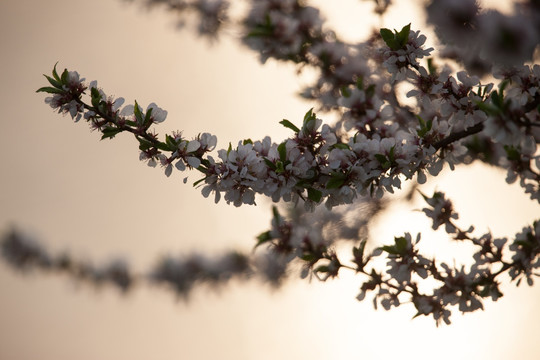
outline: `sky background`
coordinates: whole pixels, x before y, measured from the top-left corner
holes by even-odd
[[[103,141],[82,122],[74,125],[70,118],[53,113],[36,89],[47,84],[42,74],[49,74],[54,64],[77,71],[88,80],[96,79],[107,94],[124,97],[127,103],[137,100],[144,107],[152,101],[168,111],[168,120],[157,128],[160,133],[180,129],[189,137],[205,131],[218,135],[218,147],[245,138],[260,139],[268,134],[276,141],[290,135],[278,122],[285,117],[297,124],[311,105],[295,96],[303,83],[295,75],[295,68],[270,61],[261,67],[256,55],[240,46],[231,30],[213,45],[195,36],[192,30],[177,31],[174,17],[161,10],[150,11],[116,0],[0,0],[0,104],[1,114],[0,149],[0,230],[3,234],[13,226],[44,243],[52,252],[67,250],[76,257],[103,263],[115,256],[125,256],[134,270],[144,272],[163,254],[217,253],[235,248],[251,250],[256,235],[270,227],[270,204],[260,201],[260,206],[236,208],[201,197],[200,191],[182,183],[182,173],[166,178],[161,169],[151,169],[138,160],[137,144],[131,136],[118,136],[112,141]],[[495,303],[485,302],[486,311],[463,316],[454,313],[452,326],[436,328],[430,317],[412,320],[413,306],[403,306],[390,312],[374,311],[370,301],[356,302],[360,281],[344,273],[338,280],[326,283],[293,281],[277,292],[257,283],[232,283],[220,291],[196,290],[188,303],[178,301],[170,291],[144,286],[124,296],[109,287],[98,290],[76,284],[64,277],[39,274],[20,275],[0,262],[0,359],[133,359],[378,359],[537,358],[537,341],[540,328],[540,288],[504,286],[505,297]],[[503,172],[477,165],[442,175],[427,184],[424,191],[443,190],[453,199],[464,225],[475,224],[478,230],[491,229],[497,236],[511,236],[540,214],[540,206],[530,202],[518,187],[507,187]],[[368,5],[356,0],[340,1],[338,6],[322,1],[312,3],[321,4],[337,31],[349,39],[361,38],[377,20],[370,14]],[[410,210],[423,206],[419,204],[395,206],[389,214],[376,220],[376,241],[392,241],[394,235],[430,227],[423,215]],[[399,28],[415,19],[410,5],[393,10],[402,17],[387,26]],[[448,251],[436,241],[442,235],[429,233],[423,239],[437,251]]]

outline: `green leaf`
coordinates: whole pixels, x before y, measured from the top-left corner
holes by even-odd
[[[395,240],[396,245],[395,246],[396,251],[400,254],[404,254],[406,252],[407,246],[407,240],[403,237],[402,237],[395,238]]]
[[[173,137],[169,135],[166,135],[165,139],[170,151],[173,151],[177,149],[178,145]]]
[[[99,91],[94,87],[92,88],[91,89],[91,102],[93,106],[97,108],[99,105],[101,99],[101,95]]]
[[[308,199],[309,199],[317,203],[319,203],[322,197],[322,192],[316,189],[310,187],[308,188],[307,189],[308,195]]]
[[[64,71],[62,73],[60,80],[62,84],[67,85],[68,81],[69,74],[67,70],[68,69],[64,69]]]
[[[380,249],[390,254],[395,255],[399,255],[400,253],[396,248],[395,246],[386,245],[381,247],[380,248]]]
[[[326,184],[326,188],[329,189],[335,189],[339,188],[345,184],[345,178],[337,177],[331,177]]]
[[[275,171],[277,169],[276,164],[273,163],[273,162],[266,158],[263,158],[264,161],[267,166],[271,169]]]
[[[166,143],[158,141],[154,146],[159,149],[163,151],[171,151],[169,145],[166,144]]]
[[[395,146],[396,145],[392,146],[389,152],[388,158],[390,163],[393,163],[395,159]]]
[[[53,71],[52,73],[54,77],[57,81],[60,81],[60,76],[59,78],[57,71],[56,72],[56,67],[58,63],[59,62],[55,63],[54,68],[53,66]]]
[[[287,119],[283,119],[280,123],[281,124],[287,128],[291,129],[292,130],[297,133],[300,132],[300,129]]]
[[[43,87],[39,89],[35,92],[44,92],[54,94],[59,94],[64,93],[64,91],[60,89],[53,87]]]
[[[356,85],[359,90],[363,90],[364,88],[363,79],[364,81],[363,76],[359,76],[356,82]]]
[[[303,123],[304,125],[309,121],[315,118],[315,114],[313,112],[313,108],[312,108],[307,112],[306,113],[304,117]]]
[[[267,231],[262,233],[257,236],[257,245],[256,243],[255,248],[271,240],[272,240],[271,232],[269,231]]]
[[[139,148],[141,151],[145,151],[153,147],[153,144],[150,142],[142,138],[138,137],[137,138],[138,142],[139,140]]]
[[[366,93],[366,97],[371,98],[374,96],[375,92],[375,84],[372,84],[368,86],[365,91]]]
[[[517,150],[514,146],[504,145],[504,149],[507,155],[507,159],[511,161],[519,161],[521,157],[520,154],[519,150]]]
[[[207,179],[207,177],[203,177],[205,178],[202,178],[194,182],[193,186],[195,187],[199,184]]]
[[[50,77],[51,76],[44,75],[52,86],[59,89],[62,89],[62,83],[59,81]]]
[[[410,32],[410,28],[411,24],[410,22],[409,24],[402,28],[402,30],[398,33],[396,35],[396,39],[400,47],[401,48],[402,48],[407,44]]]
[[[117,128],[109,127],[107,127],[102,130],[103,136],[102,134],[101,140],[103,140],[109,138],[114,138],[114,136],[121,132],[122,132],[122,130]]]
[[[315,270],[314,268],[314,272],[320,272],[325,273],[329,272],[329,266],[325,265],[320,265],[322,266],[318,266]]]
[[[345,86],[342,86],[340,89],[340,91],[343,97],[347,98],[351,96],[351,92],[349,88]]]
[[[357,265],[359,270],[362,270],[365,264],[364,257],[365,247],[367,242],[366,240],[362,240],[359,246],[360,247],[353,247],[353,254],[354,260]]]
[[[282,142],[279,146],[278,144],[278,148],[277,148],[279,155],[281,161],[284,162],[287,160],[287,155],[286,142]]]
[[[332,144],[332,148],[335,148],[345,150],[350,150],[350,146],[348,144],[342,143],[337,143],[333,145]]]
[[[388,162],[388,160],[386,156],[382,154],[376,154],[374,155],[377,160],[382,165]]]
[[[430,75],[435,75],[437,72],[437,68],[434,63],[433,60],[433,58],[428,58],[427,60],[428,70]]]
[[[227,151],[227,155],[229,155],[229,154],[232,150],[232,145],[229,141],[229,145]]]
[[[244,139],[243,141],[243,145],[249,144],[253,144],[253,141],[252,140],[248,138],[249,139]]]
[[[138,101],[135,101],[134,108],[134,113],[137,123],[140,125],[144,124],[144,121],[141,110],[137,102]]]
[[[152,112],[153,108],[149,108],[145,116],[144,123],[145,125],[150,123],[151,117]]]
[[[300,260],[301,259],[307,262],[314,263],[320,258],[314,254],[308,253],[310,254],[305,254],[301,256],[300,255]]]
[[[281,215],[280,215],[278,210],[276,206],[272,206],[272,210],[274,219],[275,219],[277,223],[278,222],[281,220]]]
[[[285,167],[284,162],[280,161],[277,161],[276,164],[276,169],[274,171],[278,174],[285,172]]]
[[[391,48],[392,50],[396,50],[395,48],[396,44],[396,40],[394,34],[391,30],[386,28],[382,28],[381,30],[380,28],[380,34],[387,46]]]

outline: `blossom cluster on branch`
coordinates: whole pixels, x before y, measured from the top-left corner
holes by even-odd
[[[344,261],[330,245],[333,238],[320,231],[312,231],[311,227],[300,222],[286,219],[274,208],[272,229],[259,235],[257,246],[266,244],[278,254],[286,254],[301,260],[304,264],[303,275],[311,273],[321,280],[337,277],[342,269],[348,269],[362,275],[365,280],[361,286],[361,290],[357,298],[362,301],[369,292],[374,292],[373,303],[376,309],[379,304],[387,310],[405,303],[413,303],[417,311],[416,315],[431,315],[438,322],[443,321],[449,325],[452,307],[457,307],[462,312],[471,312],[483,308],[483,299],[490,298],[495,301],[503,295],[499,288],[500,282],[498,277],[505,272],[518,286],[524,278],[529,285],[533,286],[533,276],[540,276],[540,219],[522,229],[507,247],[508,238],[494,238],[490,232],[477,236],[473,235],[474,227],[463,230],[454,223],[459,216],[454,210],[451,202],[442,192],[436,192],[431,196],[422,195],[428,206],[422,210],[432,220],[434,231],[443,225],[450,239],[459,242],[469,242],[475,245],[477,250],[473,255],[474,263],[470,266],[450,264],[422,255],[418,244],[421,238],[420,232],[414,240],[410,232],[395,238],[393,244],[380,246],[369,252],[366,248],[367,239],[360,241],[358,246],[353,247],[350,256],[351,260]],[[383,255],[386,256],[386,269],[380,269],[375,259]]]
[[[237,251],[229,251],[213,257],[195,253],[187,255],[175,257],[168,255],[162,257],[153,268],[144,273],[135,273],[129,266],[126,260],[120,257],[102,264],[96,264],[78,258],[66,252],[52,254],[39,243],[18,230],[13,229],[4,234],[0,240],[0,253],[7,263],[17,270],[24,273],[30,273],[38,271],[57,274],[62,274],[79,283],[92,285],[97,288],[107,285],[118,288],[121,292],[126,293],[138,285],[145,284],[156,286],[163,286],[171,290],[177,295],[187,300],[194,289],[207,283],[212,288],[223,285],[234,279],[244,281],[257,279],[276,287],[286,280],[288,263],[284,257],[275,256],[269,252],[259,253],[255,256]]]
[[[319,72],[315,83],[304,90],[302,95],[316,102],[319,110],[339,114],[337,123],[324,123],[311,108],[301,121],[281,120],[281,124],[293,132],[289,138],[275,142],[268,136],[260,140],[245,139],[218,150],[216,136],[206,132],[188,138],[178,131],[159,137],[153,127],[166,119],[168,112],[153,103],[144,108],[136,102],[123,106],[125,99],[108,96],[94,81],[87,83],[74,71],[53,72],[47,79],[50,85],[37,90],[51,95],[44,100],[57,112],[70,115],[75,121],[84,120],[106,140],[125,132],[133,134],[139,144],[140,158],[150,166],[160,165],[168,177],[175,171],[197,170],[203,176],[193,184],[201,188],[202,194],[237,206],[255,204],[258,196],[285,203],[302,204],[306,214],[315,214],[322,203],[327,208],[325,217],[310,215],[283,217],[275,207],[271,229],[259,235],[257,245],[266,245],[277,258],[301,263],[303,276],[313,275],[323,280],[335,277],[343,267],[356,272],[366,279],[361,288],[359,300],[372,291],[375,303],[387,309],[409,302],[415,305],[418,315],[432,315],[436,321],[448,323],[453,305],[463,312],[481,309],[483,298],[498,299],[502,294],[499,288],[499,275],[506,273],[519,284],[523,278],[531,285],[540,263],[540,220],[527,226],[511,240],[493,238],[490,232],[476,237],[472,227],[465,230],[458,226],[451,201],[440,192],[424,197],[428,205],[423,212],[433,220],[433,229],[443,226],[452,240],[469,242],[477,246],[472,267],[451,266],[421,254],[418,244],[421,236],[407,233],[394,239],[394,243],[367,251],[365,234],[360,233],[358,224],[332,235],[327,232],[329,222],[341,221],[339,209],[364,201],[376,204],[407,182],[425,183],[427,176],[437,176],[446,164],[450,168],[479,159],[506,169],[508,184],[517,181],[532,200],[540,202],[540,156],[536,148],[540,140],[540,65],[529,62],[540,37],[538,24],[540,11],[535,1],[519,4],[515,17],[509,18],[495,12],[481,12],[475,1],[461,0],[461,8],[446,0],[432,0],[427,10],[448,56],[450,47],[465,49],[471,56],[459,55],[458,60],[467,70],[457,71],[432,56],[434,48],[425,45],[427,37],[408,25],[399,30],[382,29],[364,42],[348,45],[327,27],[318,9],[296,0],[254,0],[245,18],[239,22],[244,34],[241,42],[260,54],[260,60],[292,61],[299,67],[313,67]],[[228,3],[223,1],[175,1],[177,8],[190,7],[215,18],[218,24],[226,22]],[[340,259],[335,248],[336,241],[353,238],[357,243],[352,249],[352,264]],[[180,268],[184,274],[189,266],[164,261],[161,274]],[[519,39],[512,52],[497,36]],[[384,255],[387,259],[387,269],[379,269],[371,260]],[[493,38],[487,45],[472,49],[488,32]],[[380,13],[384,13],[390,1],[376,1]],[[427,289],[422,280],[436,280],[437,285]],[[183,284],[181,275],[162,275]],[[488,82],[482,77],[487,71],[493,78]],[[473,67],[483,61],[480,73]],[[237,273],[225,271],[225,279]],[[172,1],[149,1],[171,5]],[[498,58],[497,51],[507,55]]]

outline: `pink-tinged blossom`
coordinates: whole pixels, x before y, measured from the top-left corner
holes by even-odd
[[[67,112],[76,123],[83,117],[84,107],[80,101],[80,97],[84,92],[86,88],[84,84],[84,78],[81,79],[77,71],[69,71],[67,74],[67,82],[62,87],[63,93],[56,93],[49,97],[45,98],[45,102],[47,103],[60,114],[67,114]]]
[[[388,71],[392,75],[391,82],[402,81],[410,78],[414,78],[414,72],[410,69],[419,67],[419,60],[430,55],[433,48],[424,49],[423,46],[426,40],[425,35],[420,35],[420,31],[409,31],[409,38],[404,48],[396,50],[393,50],[387,47],[381,50],[384,60],[383,64]]]
[[[151,103],[147,108],[146,112],[150,111],[151,108],[152,112],[151,117],[152,122],[156,123],[160,123],[164,121],[166,119],[168,112],[159,107],[154,103]]]
[[[506,16],[493,9],[479,17],[479,31],[482,37],[482,52],[479,56],[489,59],[497,64],[508,65],[516,65],[523,63],[524,59],[531,59],[536,46],[538,45],[538,31],[534,24],[529,21],[524,21],[523,14],[517,14],[513,16]]]
[[[435,192],[432,197],[428,197],[423,195],[425,200],[430,206],[430,208],[423,208],[422,210],[426,215],[432,219],[433,223],[432,228],[436,231],[441,225],[445,224],[445,229],[447,233],[453,233],[457,230],[452,222],[452,219],[458,219],[458,214],[453,211],[453,206],[451,201],[447,199],[443,193],[439,192]]]

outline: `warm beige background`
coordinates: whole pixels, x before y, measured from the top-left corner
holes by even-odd
[[[135,269],[145,271],[161,253],[184,253],[194,250],[211,253],[230,248],[252,248],[254,236],[269,226],[269,205],[262,201],[259,207],[233,208],[202,197],[197,189],[182,184],[179,173],[167,179],[160,170],[148,168],[139,162],[136,143],[129,135],[103,142],[83,123],[75,124],[51,111],[34,90],[46,84],[41,74],[50,72],[54,63],[77,70],[89,80],[97,79],[105,91],[145,105],[153,101],[170,112],[160,131],[182,129],[187,136],[206,130],[216,134],[222,147],[245,137],[260,138],[268,134],[277,140],[288,134],[277,122],[283,118],[299,121],[311,104],[301,102],[294,95],[300,87],[293,68],[271,62],[261,68],[254,54],[245,50],[227,36],[213,47],[187,31],[175,31],[173,18],[160,10],[149,13],[119,0],[0,0],[0,76],[1,82],[0,181],[0,231],[6,231],[12,224],[46,243],[54,251],[69,249],[74,255],[102,262],[115,255],[126,255]],[[455,315],[453,326],[436,328],[430,318],[410,319],[414,309],[406,306],[390,312],[374,312],[369,301],[357,303],[358,280],[345,274],[339,281],[323,284],[296,281],[276,293],[255,284],[233,284],[219,292],[196,291],[190,303],[177,302],[171,293],[153,288],[139,288],[126,298],[108,287],[99,291],[77,286],[65,278],[44,275],[20,276],[0,262],[0,359],[72,359],[87,360],[130,359],[429,359],[535,359],[540,321],[540,288],[506,286],[506,296],[497,303],[486,303],[486,311],[464,316]],[[494,169],[476,168],[444,176],[426,188],[447,189],[462,214],[463,224],[475,223],[479,229],[491,228],[496,234],[511,235],[540,213],[540,207],[529,202],[519,189],[506,190],[504,175]],[[332,5],[320,0],[331,13],[335,26],[342,31],[365,29],[365,23],[376,19],[366,18],[365,4],[352,0]],[[386,240],[426,223],[420,214],[399,207],[396,214],[379,220],[377,235]],[[435,250],[447,252],[436,242],[437,234],[423,240]],[[401,17],[395,28],[411,21],[403,9],[396,11]],[[346,16],[338,17],[343,3]]]

